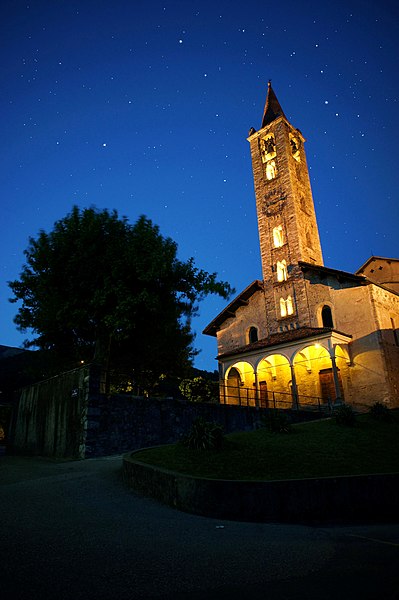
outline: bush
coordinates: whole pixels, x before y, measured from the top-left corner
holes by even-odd
[[[211,381],[201,377],[195,377],[191,379],[183,379],[179,386],[180,391],[186,399],[192,402],[209,402],[218,403],[218,392],[219,390],[217,382]]]
[[[262,422],[263,426],[267,428],[270,432],[275,433],[291,433],[291,426],[290,421],[288,417],[285,413],[278,409],[269,409],[266,414],[266,416],[262,417]]]
[[[374,419],[379,421],[388,422],[392,421],[392,415],[390,411],[385,404],[379,402],[375,402],[371,407],[369,411],[370,416]]]
[[[350,405],[346,404],[342,404],[342,405],[335,409],[334,410],[334,415],[336,423],[339,425],[350,427],[354,427],[356,423],[355,413]]]
[[[209,422],[200,417],[194,421],[190,432],[182,441],[183,445],[190,449],[203,450],[220,450],[223,445],[223,428],[218,424],[213,422]]]

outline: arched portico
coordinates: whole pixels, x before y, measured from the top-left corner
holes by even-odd
[[[246,405],[255,406],[256,402],[256,384],[253,364],[245,361],[238,361],[230,366],[226,371],[225,375],[223,388],[221,391],[221,395],[223,395],[222,402],[228,404]]]
[[[293,357],[293,366],[295,373],[299,398],[301,404],[314,403],[315,398],[320,399],[322,403],[332,403],[344,400],[344,391],[342,383],[343,371],[347,376],[348,354],[341,346],[334,346],[329,338],[322,343],[316,342],[297,351]],[[340,364],[343,369],[337,364],[337,357]]]
[[[256,370],[257,376],[258,388],[259,406],[264,408],[275,407],[286,408],[291,407],[292,402],[291,385],[291,372],[289,360],[284,354],[271,354],[261,359]]]
[[[263,407],[296,408],[306,405],[318,406],[343,401],[350,390],[349,385],[351,364],[349,350],[350,336],[334,331],[328,331],[324,329],[314,335],[304,338],[294,339],[277,347],[260,347],[243,357],[224,357],[220,364],[221,372],[221,402]]]

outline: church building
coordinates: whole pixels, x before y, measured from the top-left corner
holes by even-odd
[[[346,402],[361,408],[379,401],[390,407],[399,407],[399,260],[373,256],[354,274],[324,266],[304,146],[305,138],[287,119],[269,82],[265,108],[260,130],[251,129],[249,133],[255,192],[263,279],[253,281],[205,328],[204,333],[217,338],[219,368],[221,387],[221,403],[285,407]]]

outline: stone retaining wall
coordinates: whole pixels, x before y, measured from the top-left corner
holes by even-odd
[[[23,389],[14,415],[10,436],[10,450],[22,454],[32,454],[62,458],[85,458],[119,454],[144,447],[177,442],[189,431],[194,420],[198,417],[221,424],[226,433],[258,429],[265,410],[253,407],[194,403],[182,400],[132,397],[124,395],[108,396],[101,392],[101,369],[93,364],[58,376]],[[288,411],[293,422],[312,419],[321,417],[317,412]]]
[[[397,521],[399,501],[399,474],[385,474],[344,477],[330,477],[313,479],[271,481],[238,481],[197,478],[165,470],[140,462],[133,453],[125,456],[123,460],[123,473],[125,482],[139,492],[180,510],[204,516],[222,519],[259,522],[326,523]]]

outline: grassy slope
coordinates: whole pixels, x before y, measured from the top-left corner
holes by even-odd
[[[332,420],[295,425],[290,434],[273,434],[264,429],[253,432],[231,434],[226,436],[224,448],[221,452],[188,450],[181,445],[170,445],[142,451],[134,456],[141,461],[184,473],[208,478],[266,480],[374,473],[399,472],[399,417],[397,413],[392,423],[382,423],[374,420],[368,415],[358,417],[355,428],[339,426]]]

